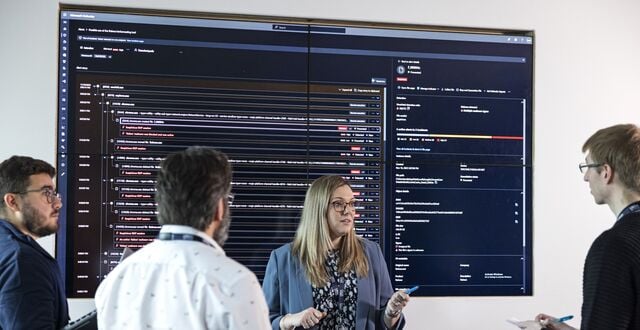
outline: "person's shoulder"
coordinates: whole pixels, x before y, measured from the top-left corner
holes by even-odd
[[[142,267],[149,262],[154,254],[153,251],[153,247],[155,244],[155,240],[140,248],[139,248],[118,263],[106,276],[102,281],[100,285],[105,284],[115,281],[116,279],[128,281],[132,279],[127,274],[142,265]]]
[[[633,260],[640,265],[640,216],[627,216],[617,221],[614,226],[600,234],[592,244],[590,251],[598,255],[602,255],[609,259],[618,261],[623,260]]]
[[[623,217],[617,221],[615,226],[614,227],[614,228],[621,227],[633,227],[637,228],[640,227],[640,212],[633,212],[635,213],[628,214]]]
[[[38,268],[44,265],[44,256],[32,246],[16,239],[3,239],[0,243],[0,263],[4,264],[7,263],[19,263],[21,268],[30,268],[34,267]]]
[[[235,260],[227,256],[223,256],[219,258],[219,263],[213,264],[205,271],[206,277],[214,280],[224,287],[233,287],[244,284],[252,284],[259,283],[256,276],[249,268]]]
[[[292,243],[287,243],[273,250],[273,253],[276,257],[281,258],[290,256],[292,252]]]
[[[225,255],[217,255],[221,262],[223,264],[228,267],[228,269],[235,271],[239,273],[240,273],[246,270],[249,270],[246,266],[230,257]]]
[[[12,237],[7,235],[3,235],[0,239],[0,260],[9,258],[14,259],[18,256],[19,252],[23,249],[22,244]]]
[[[380,247],[377,243],[367,239],[359,237],[359,241],[363,248],[365,254],[370,261],[376,263],[380,263],[384,258]]]
[[[626,216],[617,221],[615,225],[610,229],[604,232],[601,236],[616,241],[632,242],[636,242],[640,243],[640,214],[635,213]]]
[[[359,237],[358,239],[359,241],[362,245],[365,250],[369,252],[374,251],[376,251],[380,249],[378,243],[377,243],[365,238]]]
[[[38,243],[29,237],[19,232],[10,224],[5,220],[0,219],[0,259],[8,256],[12,258],[17,258],[25,262],[41,263],[43,259],[46,259],[45,252],[38,244]]]
[[[33,291],[43,287],[49,287],[56,281],[55,272],[59,269],[53,268],[52,261],[44,256],[32,246],[23,242],[17,240],[10,243],[0,245],[0,269],[3,279],[3,290],[15,288],[22,290],[21,288],[30,287]]]
[[[3,284],[0,288],[0,293],[4,293],[8,290],[13,290],[21,286],[21,272],[25,270],[29,273],[33,273],[33,269],[30,267],[24,267],[22,261],[28,261],[29,257],[20,252],[21,248],[19,243],[13,240],[3,238],[0,242],[0,272]]]
[[[18,250],[22,249],[23,244],[18,238],[13,231],[12,231],[6,226],[10,226],[4,220],[0,220],[0,253],[4,255],[6,251],[8,253],[13,253]]]
[[[363,246],[370,247],[377,247],[378,245],[378,243],[372,241],[366,238],[360,237],[358,237],[358,241],[359,240]]]

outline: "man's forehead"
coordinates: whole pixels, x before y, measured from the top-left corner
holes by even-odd
[[[55,187],[53,180],[47,173],[40,173],[38,174],[34,174],[30,176],[29,175],[30,189],[36,189],[46,187]]]
[[[590,150],[587,150],[585,153],[585,161],[590,162],[592,160]]]

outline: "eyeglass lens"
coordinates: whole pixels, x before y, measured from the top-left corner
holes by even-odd
[[[338,212],[343,212],[346,210],[347,206],[351,208],[351,209],[355,209],[356,205],[356,202],[354,201],[346,202],[338,201],[334,201],[332,204],[335,211]]]

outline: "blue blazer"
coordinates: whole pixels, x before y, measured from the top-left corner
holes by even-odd
[[[269,308],[270,319],[274,330],[279,329],[280,318],[289,313],[296,313],[313,306],[312,286],[306,277],[305,271],[298,258],[292,255],[291,250],[293,244],[289,243],[273,251],[268,262],[263,283],[263,289]],[[368,276],[358,279],[357,283],[358,289],[356,316],[356,329],[363,330],[386,329],[383,319],[385,306],[393,293],[391,282],[385,260],[379,247],[376,243],[363,239],[364,250],[368,259],[369,267]],[[397,329],[403,328],[405,323],[404,316],[400,317]]]
[[[35,241],[21,232],[6,220],[0,218],[0,329],[60,329],[68,323],[69,319],[68,308],[63,281],[57,261]]]

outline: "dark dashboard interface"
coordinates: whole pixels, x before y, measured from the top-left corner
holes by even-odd
[[[58,139],[57,147],[58,185],[64,199],[60,233],[57,239],[57,257],[64,272],[68,297],[92,298],[100,281],[118,263],[124,247],[137,249],[152,241],[158,232],[154,184],[159,162],[166,154],[194,145],[212,146],[228,154],[234,168],[231,236],[224,247],[227,255],[247,266],[262,280],[270,251],[293,240],[306,190],[313,179],[326,174],[339,174],[351,181],[358,201],[355,232],[381,245],[395,289],[420,286],[413,296],[531,295],[532,148],[533,42],[529,33],[442,32],[381,27],[347,26],[205,18],[191,18],[62,9],[60,27]]]

